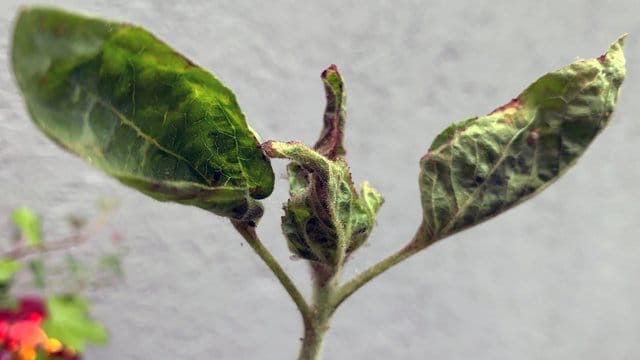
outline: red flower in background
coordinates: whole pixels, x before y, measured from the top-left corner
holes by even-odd
[[[42,299],[34,297],[23,297],[18,300],[18,306],[14,309],[0,309],[0,360],[34,360],[38,351],[47,354],[50,359],[79,360],[81,356],[70,349],[66,349],[60,341],[56,339],[48,337],[41,327],[41,323],[47,317],[46,306]]]

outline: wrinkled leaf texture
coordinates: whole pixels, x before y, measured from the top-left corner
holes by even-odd
[[[224,216],[242,217],[256,200],[266,197],[273,191],[274,176],[269,160],[261,151],[256,136],[247,123],[233,93],[211,74],[196,65],[140,27],[81,16],[50,8],[25,8],[19,15],[15,27],[12,49],[12,62],[16,78],[34,122],[51,139],[67,150],[78,155],[123,183],[159,200],[194,205]]]
[[[563,174],[585,151],[592,141],[608,123],[617,101],[620,87],[625,77],[625,60],[622,49],[625,36],[614,42],[605,54],[595,59],[578,61],[560,70],[546,74],[529,86],[516,98],[485,116],[472,118],[450,126],[435,139],[428,152],[420,161],[421,169],[419,180],[423,210],[423,225],[427,240],[434,241],[467,228],[495,216],[537,194]]]

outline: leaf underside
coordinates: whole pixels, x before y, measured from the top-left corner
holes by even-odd
[[[583,153],[592,141],[608,123],[617,101],[619,90],[625,76],[625,61],[622,49],[624,36],[611,45],[607,53],[596,59],[578,61],[560,70],[546,74],[533,83],[516,98],[485,116],[468,119],[449,127],[435,139],[428,152],[421,160],[420,184],[426,240],[434,241],[484,221],[522,202],[538,193],[562,175]]]
[[[255,135],[248,125],[233,93],[212,75],[190,61],[140,27],[79,16],[48,8],[27,8],[20,13],[15,28],[12,55],[13,69],[33,120],[43,132],[62,147],[80,156],[120,181],[157,199],[198,206],[221,215],[237,216],[251,199],[265,198],[273,191],[274,176],[269,160],[261,151]]]

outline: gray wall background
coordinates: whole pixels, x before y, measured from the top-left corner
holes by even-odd
[[[370,180],[386,197],[375,232],[347,269],[348,278],[401,246],[412,236],[421,215],[417,185],[418,160],[436,134],[453,121],[488,112],[512,98],[537,77],[581,57],[597,57],[620,33],[632,33],[627,42],[628,74],[615,119],[573,170],[537,198],[495,219],[442,242],[388,272],[353,296],[337,313],[326,342],[325,359],[640,359],[640,246],[638,217],[640,213],[640,144],[638,61],[640,57],[640,4],[636,1],[558,0],[469,2],[463,1],[215,1],[61,0],[50,4],[140,24],[218,76],[235,91],[251,125],[266,139],[315,141],[321,125],[324,97],[319,75],[323,67],[336,62],[347,81],[349,117],[346,140],[355,181]],[[119,196],[123,204],[105,231],[78,252],[96,253],[111,229],[124,232],[130,253],[125,259],[126,280],[121,284],[90,291],[95,314],[112,332],[111,346],[89,348],[87,359],[292,359],[297,353],[302,327],[294,306],[271,274],[225,221],[194,208],[157,202],[124,187],[53,145],[30,123],[9,69],[8,50],[13,17],[25,1],[2,0],[0,15],[0,227],[6,236],[11,209],[23,203],[41,211],[47,233],[53,237],[65,235],[66,213],[95,214],[94,201],[103,196]],[[283,161],[273,162],[279,178],[259,230],[265,242],[307,294],[309,281],[305,262],[292,261],[279,231],[280,206],[287,192]]]

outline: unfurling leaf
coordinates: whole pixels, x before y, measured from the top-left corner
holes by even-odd
[[[277,142],[268,142],[262,146],[269,156],[294,160],[288,167],[289,181],[291,185],[290,198],[283,206],[282,229],[291,251],[302,258],[330,265],[337,265],[345,261],[346,257],[364,243],[375,224],[375,216],[383,201],[383,197],[367,184],[363,183],[360,197],[356,191],[346,162],[342,159],[330,160],[302,144],[294,142],[285,143]]]
[[[566,171],[583,153],[591,142],[608,123],[617,101],[619,90],[625,76],[625,61],[622,49],[624,36],[611,45],[607,53],[595,59],[578,61],[560,70],[546,74],[533,83],[516,98],[483,117],[472,118],[451,126],[435,139],[428,152],[421,160],[420,186],[423,209],[423,220],[427,241],[435,241],[488,219],[530,198],[548,186]]]
[[[260,214],[258,200],[272,193],[274,177],[269,160],[261,151],[256,136],[247,123],[233,93],[212,75],[196,65],[140,27],[81,16],[47,8],[27,8],[21,12],[16,24],[12,48],[12,62],[16,78],[33,120],[47,136],[64,148],[78,155],[122,182],[156,199],[197,206],[221,215],[242,218],[249,212]]]
[[[331,65],[322,74],[327,101],[324,117],[324,125],[319,139],[313,149],[296,142],[268,142],[262,145],[268,156],[293,160],[287,167],[290,186],[290,199],[283,205],[282,229],[288,241],[289,249],[299,257],[333,266],[345,261],[350,254],[365,242],[374,226],[376,214],[384,199],[367,183],[363,183],[360,195],[356,191],[349,168],[344,158],[343,136],[345,117],[345,95],[342,79],[335,65]]]
[[[39,247],[42,243],[42,234],[40,218],[34,211],[25,206],[21,206],[14,211],[12,218],[13,222],[20,232],[27,244],[32,247]]]

